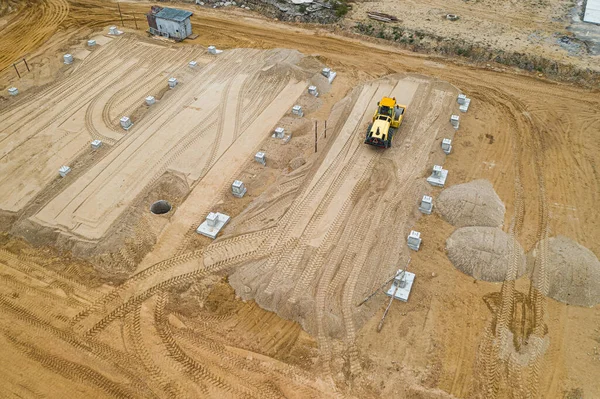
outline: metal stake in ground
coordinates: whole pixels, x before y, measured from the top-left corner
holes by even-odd
[[[318,132],[317,134],[318,126],[318,121],[315,121],[315,154],[317,151],[317,138]]]
[[[325,119],[324,124],[324,138],[328,137],[326,136],[327,130],[327,122]]]
[[[13,66],[20,80],[21,76],[17,68],[15,63],[13,63]],[[316,143],[315,144],[316,146]],[[316,150],[315,151],[316,153]]]
[[[28,71],[29,73],[30,71],[30,69],[24,57],[23,60],[23,61],[26,66],[26,67]]]
[[[120,5],[117,1],[118,10],[120,15],[121,23],[122,21],[122,25],[124,28],[124,24],[123,19],[121,12]]]
[[[136,19],[135,14],[133,14],[135,26],[137,31],[138,28]]]
[[[398,289],[398,284],[395,284],[395,288],[392,296],[391,297],[389,302],[380,321],[377,328],[377,332],[380,332],[383,326],[385,319],[390,308],[395,297],[396,293]]]

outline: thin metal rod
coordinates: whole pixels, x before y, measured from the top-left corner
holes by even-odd
[[[377,332],[380,332],[383,326],[386,317],[395,297],[396,293],[398,289],[398,284],[394,284],[395,288],[392,296],[391,297],[389,302],[379,323],[377,328]]]
[[[315,121],[315,154],[317,151],[317,136],[318,132],[317,134],[318,126],[318,121]]]
[[[21,78],[21,76],[17,68],[15,63],[13,63],[13,66],[19,78]]]
[[[117,1],[118,10],[120,15],[121,23],[122,21],[122,25],[124,28],[124,24],[122,15],[120,7],[120,5]]]
[[[324,123],[324,138],[327,138],[327,120],[325,120]]]
[[[138,28],[136,19],[135,14],[133,14],[135,26],[137,31]]]
[[[23,58],[23,62],[24,62],[29,73],[30,69],[27,63],[25,58]]]

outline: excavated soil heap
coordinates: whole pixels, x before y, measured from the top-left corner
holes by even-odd
[[[468,183],[456,185],[442,191],[436,202],[436,208],[441,215],[451,224],[457,227],[474,226],[480,226],[499,227],[503,224],[505,212],[505,207],[493,188],[492,184],[488,180],[481,179],[472,181]]]
[[[478,280],[497,282],[506,281],[509,264],[511,266],[512,241],[510,236],[498,228],[476,226],[478,227],[465,227],[457,229],[446,241],[446,246],[448,257],[456,268]],[[525,256],[522,248],[517,242],[517,266],[516,279],[526,272]]]
[[[547,296],[564,303],[572,305],[592,307],[600,303],[600,262],[594,253],[569,238],[562,236],[557,236],[547,240],[547,252],[544,275],[547,279],[544,283],[540,262],[536,263],[540,254],[540,243],[528,253],[527,262],[535,286]]]

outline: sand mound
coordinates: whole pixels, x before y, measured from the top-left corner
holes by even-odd
[[[545,265],[545,273],[546,279],[542,278],[540,267],[533,267],[540,253],[540,243],[528,253],[527,260],[534,284],[545,295],[561,302],[573,305],[590,307],[600,304],[600,262],[594,253],[569,238],[562,236],[547,239],[547,259]]]
[[[446,241],[448,257],[456,268],[466,274],[470,275],[479,280],[498,282],[506,280],[508,267],[511,261],[512,243],[510,236],[498,228],[486,227],[463,227],[455,231]],[[522,247],[517,242],[518,259],[517,278],[524,274],[526,270],[525,256]]]
[[[294,158],[289,162],[289,166],[291,170],[295,170],[306,164],[306,160],[302,157],[300,156],[295,158]]]
[[[448,222],[457,227],[474,226],[483,226],[498,227],[502,226],[504,219],[505,209],[504,205],[494,190],[492,184],[486,180],[480,179],[467,183],[453,186],[442,191],[436,202],[436,208],[439,212]]]

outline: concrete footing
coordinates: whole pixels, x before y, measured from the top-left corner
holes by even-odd
[[[71,172],[71,168],[68,166],[64,165],[59,168],[59,175],[63,178],[68,174]]]
[[[125,116],[123,116],[120,120],[121,127],[125,130],[129,130],[133,125],[129,117]]]
[[[229,222],[230,218],[228,215],[223,214],[216,212],[217,213],[210,212],[207,217],[205,221],[197,228],[196,232],[210,238],[215,239],[223,227]]]
[[[427,182],[434,186],[443,187],[444,187],[447,177],[448,171],[444,169],[439,165],[435,165],[432,172],[431,176],[427,178]]]
[[[176,78],[172,77],[168,79],[168,84],[171,89],[175,88],[178,83],[178,80]]]
[[[119,30],[118,30],[116,26],[113,26],[109,27],[109,35],[113,35],[117,36],[123,34],[123,32]]]
[[[73,56],[70,54],[66,54],[63,56],[64,64],[68,65],[73,63]]]
[[[274,138],[283,139],[285,135],[285,129],[282,127],[277,127],[274,131],[273,135],[271,136]]]
[[[331,84],[337,75],[337,73],[333,71],[332,72],[330,68],[324,68],[321,73],[323,73],[321,74],[327,78],[328,78],[328,82]]]
[[[87,45],[88,47],[92,47],[96,46],[96,40],[89,40],[87,41]]]
[[[457,101],[459,105],[463,105],[467,97],[465,94],[459,94],[457,98]]]
[[[154,105],[156,101],[154,96],[149,96],[147,97],[146,97],[145,101],[148,106]]]
[[[188,64],[189,67],[191,68],[195,68],[197,66],[197,62],[195,61],[190,61]]]
[[[247,190],[243,182],[238,180],[235,180],[232,185],[232,193],[234,196],[238,198],[242,198],[245,194]]]
[[[303,110],[301,106],[300,105],[296,105],[292,107],[292,114],[296,115],[297,116],[303,117]]]
[[[415,279],[415,274],[410,272],[399,269],[394,279],[390,288],[386,293],[390,297],[392,296],[396,299],[407,302]]]
[[[447,155],[451,153],[452,147],[451,142],[452,144],[452,140],[447,138],[444,138],[442,141],[441,147],[442,149]]]
[[[264,152],[260,151],[255,154],[255,161],[263,165],[264,166],[266,166],[266,155]]]
[[[420,247],[422,241],[420,237],[420,232],[419,232],[412,230],[409,235],[407,239],[407,244],[409,248],[413,250],[418,251]]]
[[[308,89],[308,93],[316,97],[320,96],[319,95],[318,91],[316,86],[309,86]]]
[[[422,198],[419,208],[419,212],[420,211],[425,214],[431,214],[433,209],[432,197],[425,195]]]
[[[17,88],[15,87],[10,87],[8,90],[9,95],[12,96],[17,96],[15,95],[19,94],[19,92]]]
[[[91,142],[91,147],[94,151],[95,150],[99,149],[102,145],[102,141],[97,139]]]
[[[468,110],[470,105],[470,101],[471,101],[468,97],[463,104],[459,106],[459,110],[464,113],[466,113]]]
[[[219,54],[223,52],[223,50],[219,50],[215,48],[217,47],[210,45],[207,49],[209,53],[210,54],[215,55]]]
[[[459,128],[459,119],[460,119],[459,115],[451,115],[450,121],[455,130]]]

